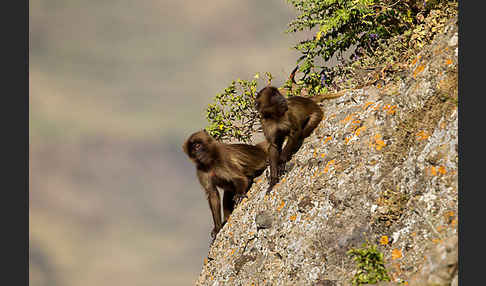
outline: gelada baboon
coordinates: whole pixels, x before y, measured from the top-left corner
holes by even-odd
[[[268,150],[270,163],[270,181],[268,190],[269,192],[278,181],[282,167],[301,146],[304,138],[308,137],[321,121],[323,116],[323,112],[317,103],[326,99],[341,97],[344,93],[325,94],[312,97],[292,96],[286,99],[277,87],[267,86],[260,90],[257,94],[255,100],[255,107],[260,115],[261,123],[265,137],[270,145]],[[285,139],[288,140],[282,150]],[[294,70],[291,76],[293,82]]]
[[[266,169],[267,163],[267,152],[269,145],[265,140],[257,145],[239,144],[227,144],[218,142],[208,134],[205,130],[201,130],[192,134],[183,144],[183,150],[195,164],[199,181],[206,193],[213,219],[214,225],[211,235],[213,240],[232,212],[236,203],[238,203],[245,197],[253,182],[253,179],[259,176]],[[223,210],[224,220],[221,219],[220,196],[217,187],[224,189],[223,198]]]

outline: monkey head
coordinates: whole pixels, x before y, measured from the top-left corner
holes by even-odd
[[[206,130],[200,130],[200,131],[193,133],[184,143],[182,147],[184,151],[188,156],[198,167],[211,166],[215,160],[215,156],[213,148],[216,143],[214,139],[208,134]]]
[[[283,95],[279,91],[276,87],[271,86],[267,86],[258,92],[255,98],[255,108],[259,113],[261,117],[265,119],[274,118],[278,118],[284,115],[288,108],[287,101]]]

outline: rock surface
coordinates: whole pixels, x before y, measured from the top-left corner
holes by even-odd
[[[356,271],[356,264],[346,252],[353,247],[360,247],[365,242],[378,245],[379,251],[383,253],[386,267],[392,281],[379,285],[452,285],[457,285],[457,222],[458,180],[457,39],[458,35],[457,18],[453,18],[445,27],[442,33],[411,62],[403,77],[398,79],[383,78],[385,85],[367,87],[347,92],[345,96],[322,103],[324,119],[286,166],[285,173],[270,195],[266,195],[268,170],[258,178],[246,198],[237,207],[211,247],[196,285],[351,285],[351,280]]]

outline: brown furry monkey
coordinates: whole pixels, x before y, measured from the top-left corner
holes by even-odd
[[[267,155],[266,151],[270,145],[264,141],[256,145],[240,144],[227,144],[218,142],[208,134],[205,130],[201,130],[192,134],[183,144],[183,150],[195,164],[199,181],[206,193],[213,219],[214,225],[211,235],[213,240],[232,212],[236,203],[238,203],[245,197],[253,182],[254,178],[262,174],[267,165]],[[220,198],[217,187],[224,189],[223,200],[223,209],[224,221],[221,220]]]
[[[294,96],[286,98],[281,94],[280,90],[272,86],[267,86],[258,92],[255,99],[255,108],[259,112],[262,126],[265,137],[270,145],[269,149],[270,169],[270,183],[267,192],[269,192],[278,181],[279,177],[279,171],[290,158],[300,147],[303,142],[304,138],[308,137],[321,121],[323,116],[323,112],[317,103],[326,99],[341,97],[344,93],[327,94],[311,97]],[[281,149],[286,138],[288,140],[283,149]],[[294,70],[290,76],[293,81]]]

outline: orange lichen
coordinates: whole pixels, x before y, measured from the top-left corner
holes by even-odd
[[[412,66],[416,64],[415,63],[421,58],[421,55],[418,55],[417,58],[414,59],[411,64]]]
[[[457,223],[457,219],[453,217],[455,217],[455,212],[453,211],[449,211],[444,214],[446,220],[451,226],[455,226]]]
[[[351,138],[351,136],[349,136],[344,139],[346,143],[347,144],[348,144]]]
[[[455,212],[453,211],[449,211],[445,214],[447,220],[448,219],[451,217],[454,217],[455,216]]]
[[[329,167],[333,164],[335,163],[335,159],[331,160],[326,164],[326,165],[323,171],[325,173],[327,173],[329,171]]]
[[[393,105],[387,104],[383,106],[383,110],[386,111],[387,111],[387,113],[391,115],[395,114],[397,106],[398,105]]]
[[[351,120],[352,118],[352,114],[349,114],[351,115],[347,115],[342,121],[341,119],[341,123],[345,123]]]
[[[367,128],[364,126],[357,128],[355,132],[355,135],[358,136],[359,136],[361,132],[365,130]]]
[[[374,104],[374,102],[366,102],[364,105],[363,109],[366,110],[369,106]]]
[[[380,244],[383,245],[387,245],[389,242],[389,238],[386,236],[382,236],[380,239]]]
[[[371,146],[377,149],[375,150],[381,150],[384,146],[385,148],[386,144],[381,138],[381,134],[376,134],[374,137],[374,142],[370,142],[370,146]]]
[[[440,243],[443,241],[441,239],[435,238],[431,240],[433,241],[431,242],[438,244],[436,243]]]
[[[323,158],[326,156],[326,153],[323,153],[320,155],[322,159]]]
[[[392,252],[392,259],[395,259],[402,258],[402,251],[399,249],[393,249]]]
[[[445,65],[449,65],[453,63],[454,62],[450,59],[447,59],[445,63],[447,64]]]
[[[447,173],[445,172],[447,172],[445,167],[441,165],[441,166],[438,167],[438,172],[442,174],[443,175]]]
[[[422,72],[425,68],[425,66],[424,65],[420,65],[414,70],[413,75],[413,76],[415,79],[417,75]]]
[[[277,211],[279,211],[284,207],[285,203],[286,202],[282,200],[281,204],[280,205],[277,209]]]
[[[418,138],[416,139],[419,140],[424,140],[429,138],[431,136],[425,131],[421,131],[416,134]]]
[[[329,136],[325,138],[324,143],[326,143],[332,139],[332,138],[333,137]]]
[[[291,215],[293,216],[290,216],[289,220],[290,218],[290,221],[295,221],[297,217],[296,215]]]
[[[429,169],[429,173],[433,176],[436,176],[437,174],[437,170],[435,166],[431,166]]]

